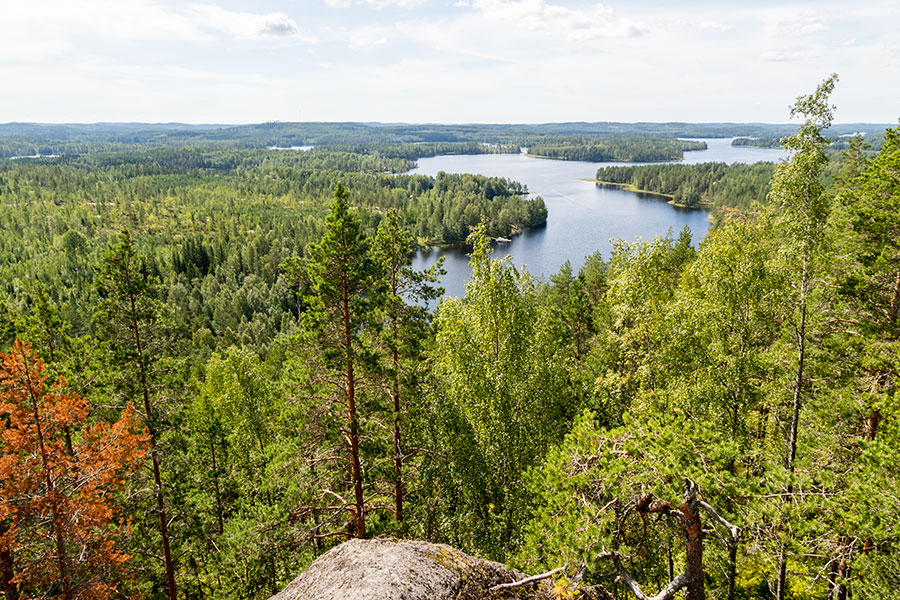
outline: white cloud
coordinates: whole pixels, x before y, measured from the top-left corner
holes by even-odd
[[[261,14],[231,11],[212,4],[190,4],[188,7],[197,24],[237,38],[247,39],[269,37],[300,37],[300,31],[296,22],[284,13],[269,13]]]
[[[355,2],[352,0],[324,0],[326,5],[333,8],[347,8],[354,4],[361,4],[370,6],[379,9],[394,6],[401,8],[409,8],[423,4],[423,0],[356,0]]]
[[[804,34],[809,34],[822,32],[827,31],[831,28],[830,27],[821,22],[814,22],[801,25],[797,30],[797,33]]]
[[[100,36],[104,38],[131,40],[167,40],[195,38],[201,34],[191,19],[151,0],[132,0],[128,2],[113,0],[81,0],[74,2],[67,0],[42,0],[38,2],[10,2],[4,4],[1,28],[7,33],[23,32],[33,40],[52,39],[58,40],[79,36]]]
[[[548,3],[544,0],[473,0],[471,7],[479,12],[484,18],[500,23],[509,28],[521,27],[528,30],[546,32],[555,35],[564,35],[568,40],[583,41],[602,38],[635,36],[643,33],[647,30],[643,25],[629,19],[618,17],[613,11],[602,4],[595,4],[582,9],[575,9],[559,4]]]
[[[780,51],[774,50],[772,51],[767,51],[761,54],[760,58],[765,61],[776,62],[785,62],[805,60],[818,57],[817,53],[807,50],[802,50]]]
[[[820,10],[814,10],[803,7],[782,6],[760,11],[760,15],[767,25],[767,29],[776,37],[794,37],[800,35],[807,35],[829,31],[830,27],[827,23],[830,19],[829,15]]]
[[[898,0],[793,2],[760,4],[625,3],[597,0],[257,0],[0,0],[0,78],[12,92],[0,104],[0,120],[171,120],[241,122],[297,119],[300,105],[305,119],[414,121],[693,120],[785,120],[790,99],[813,88],[824,75],[836,70],[843,79],[834,97],[842,120],[895,122],[900,74],[900,50],[895,29],[900,15]]]
[[[734,28],[732,24],[716,22],[716,21],[707,20],[700,23],[699,27],[704,30],[718,32],[724,32],[729,31]]]
[[[366,4],[380,8],[391,6],[396,6],[402,8],[410,8],[422,4],[423,0],[365,0]]]
[[[359,27],[346,32],[349,47],[355,49],[368,49],[387,44],[395,28],[390,28],[375,26],[370,27]]]
[[[306,41],[313,41],[301,35],[297,23],[284,13],[255,13],[230,11],[213,4],[189,4],[185,7],[173,7],[151,0],[42,0],[4,4],[3,17],[0,21],[0,62],[29,61],[61,55],[89,43],[105,40],[128,44],[153,41],[211,42],[222,35],[242,39],[285,38]]]

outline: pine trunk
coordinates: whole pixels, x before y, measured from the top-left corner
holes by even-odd
[[[703,534],[697,501],[697,487],[690,482],[684,504],[679,508],[684,518],[684,527],[686,542],[685,574],[687,578],[685,600],[705,600],[705,593],[703,567]]]
[[[156,502],[159,519],[167,586],[167,596],[169,600],[177,600],[177,590],[175,581],[174,564],[172,560],[168,532],[168,521],[165,509],[161,476],[157,452],[157,443],[155,425],[152,415],[146,365],[144,360],[142,343],[137,318],[137,312],[133,295],[130,299],[132,333],[134,337],[135,347],[138,357],[138,362],[145,412],[150,439],[150,452],[154,481]]]
[[[359,444],[358,420],[355,393],[355,383],[352,342],[352,331],[350,319],[350,302],[347,278],[342,275],[343,340],[345,348],[345,388],[347,400],[350,451],[351,457],[351,473],[355,502],[354,510],[355,532],[357,538],[366,538],[365,524],[364,501]]]
[[[399,358],[396,346],[397,330],[396,320],[392,323],[394,344],[392,351],[392,360],[393,374],[392,389],[394,432],[394,485],[395,517],[398,522],[403,522],[403,496],[402,473],[402,462],[400,416],[401,407],[399,373]]]

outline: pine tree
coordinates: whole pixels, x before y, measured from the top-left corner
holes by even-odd
[[[353,501],[343,500],[352,515],[352,535],[364,539],[366,532],[363,462],[360,447],[360,413],[359,409],[362,366],[369,358],[369,350],[363,346],[361,331],[367,325],[380,276],[379,264],[371,257],[370,243],[363,231],[359,218],[352,213],[349,203],[349,193],[343,185],[337,184],[334,189],[334,199],[319,243],[310,245],[307,261],[292,259],[285,266],[291,277],[307,286],[308,292],[304,299],[307,308],[301,317],[305,332],[309,335],[326,371],[324,378],[331,382],[335,395],[331,399],[344,407],[347,427],[342,432],[346,443],[349,467],[349,480]]]
[[[394,506],[395,520],[403,522],[403,482],[402,471],[404,455],[401,440],[401,421],[404,408],[401,397],[403,386],[404,364],[413,361],[421,354],[421,340],[427,336],[428,314],[424,306],[407,304],[407,299],[418,303],[431,301],[439,296],[442,290],[431,285],[442,271],[443,256],[437,264],[424,272],[412,271],[410,258],[413,248],[411,235],[401,225],[398,213],[392,209],[381,223],[377,232],[374,245],[374,256],[384,275],[381,287],[380,310],[383,326],[381,341],[389,354],[386,372],[387,387],[390,398],[393,424]]]
[[[168,599],[177,600],[175,568],[170,545],[169,526],[163,487],[159,455],[159,426],[152,398],[153,365],[159,358],[154,343],[154,329],[159,327],[161,306],[155,295],[156,278],[149,274],[146,264],[139,256],[127,229],[120,234],[118,243],[111,244],[104,254],[95,285],[99,298],[99,306],[95,318],[114,354],[114,361],[121,367],[130,371],[133,380],[131,392],[141,397],[150,439],[150,456],[154,480],[154,492],[161,537]]]
[[[17,339],[10,354],[0,354],[0,414],[4,415],[0,430],[0,518],[6,525],[0,539],[0,545],[4,550],[4,591],[7,597],[15,597],[19,592],[28,597],[99,600],[120,596],[119,584],[125,576],[123,566],[130,556],[117,546],[115,537],[127,534],[128,522],[120,516],[114,497],[128,475],[138,469],[145,458],[148,436],[130,403],[113,425],[102,421],[86,426],[90,405],[82,396],[65,392],[66,382],[62,378],[48,390],[43,363],[28,345]],[[69,431],[76,434],[76,442],[67,441]],[[6,579],[11,571],[16,574],[13,580]]]

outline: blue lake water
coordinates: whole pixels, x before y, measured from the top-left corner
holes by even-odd
[[[519,154],[488,154],[484,155],[454,155],[420,159],[414,173],[434,176],[440,171],[451,173],[470,173],[507,178],[524,183],[532,194],[543,197],[548,210],[547,226],[527,230],[507,244],[494,245],[494,255],[499,258],[508,253],[516,267],[525,267],[535,277],[549,278],[568,260],[577,272],[586,257],[598,250],[607,259],[614,239],[633,240],[639,237],[647,239],[670,232],[676,237],[686,225],[690,228],[696,244],[704,237],[709,227],[708,212],[701,210],[688,210],[674,207],[657,197],[598,186],[582,179],[595,179],[597,169],[604,166],[648,164],[640,163],[563,161],[533,158]],[[685,152],[684,164],[707,162],[748,163],[767,161],[777,162],[788,155],[782,150],[731,146],[731,139],[706,139],[708,150]],[[447,295],[461,297],[471,273],[465,249],[433,249],[420,251],[414,256],[413,267],[420,270],[434,264],[438,256],[444,256],[446,273],[441,282]]]

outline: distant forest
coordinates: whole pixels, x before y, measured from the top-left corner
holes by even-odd
[[[272,122],[252,125],[208,125],[117,123],[48,125],[29,123],[0,123],[0,157],[116,151],[137,146],[225,146],[243,148],[387,144],[452,143],[474,143],[520,147],[529,147],[544,143],[572,142],[572,136],[598,139],[632,137],[746,137],[778,139],[793,132],[791,125],[716,123],[642,123],[584,122],[529,125],[504,125],[476,124],[470,125],[346,123],[293,123]],[[879,132],[892,125],[843,124],[831,126],[828,135],[853,134],[860,131]]]

